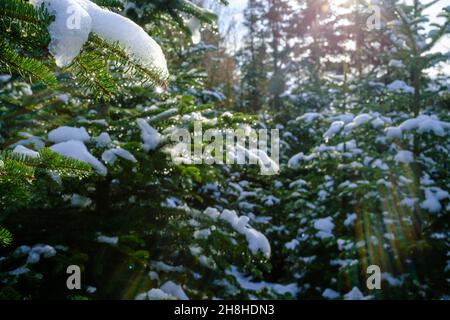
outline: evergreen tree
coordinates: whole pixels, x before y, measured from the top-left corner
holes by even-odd
[[[240,105],[240,109],[252,112],[260,110],[265,106],[267,102],[264,98],[267,91],[268,72],[267,47],[262,20],[264,16],[264,4],[260,1],[252,0],[248,2],[247,7],[244,12],[245,23],[244,24],[247,30],[247,35],[245,38],[245,44],[239,53],[241,74],[241,96],[239,97]]]
[[[267,33],[271,66],[270,70],[271,76],[269,81],[270,105],[276,110],[280,110],[282,106],[281,96],[284,92],[287,81],[287,71],[290,65],[291,58],[290,54],[291,50],[291,45],[290,41],[293,37],[292,21],[293,17],[293,12],[290,1],[284,0],[268,0],[264,17],[265,23],[265,29]]]

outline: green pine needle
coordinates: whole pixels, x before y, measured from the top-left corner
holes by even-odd
[[[0,226],[0,245],[4,247],[8,246],[12,243],[13,239],[12,234],[6,229]]]
[[[42,82],[47,85],[51,87],[56,87],[57,83],[56,76],[44,65],[40,62],[34,59],[26,57],[22,57],[15,52],[6,42],[2,41],[0,43],[0,71],[5,71],[11,73],[17,73],[22,76]]]

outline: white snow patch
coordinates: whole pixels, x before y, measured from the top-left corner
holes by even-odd
[[[385,273],[385,272],[381,274],[381,279],[387,281],[391,287],[400,287],[402,284],[403,286],[404,279],[400,278],[400,279],[393,276],[389,273]]]
[[[442,210],[442,206],[440,202],[440,201],[449,197],[449,193],[439,188],[426,188],[425,191],[425,199],[420,205],[421,208],[427,210],[431,213],[437,213],[441,211]]]
[[[298,288],[297,284],[293,283],[285,285],[273,283],[269,283],[264,281],[260,282],[252,282],[251,277],[247,277],[242,274],[238,270],[236,266],[231,266],[229,269],[225,270],[226,274],[231,275],[235,278],[241,287],[246,290],[253,291],[260,291],[266,288],[280,295],[291,294],[295,298],[298,293]]]
[[[39,157],[39,153],[35,151],[21,145],[17,145],[13,150],[13,153],[18,154],[35,158]]]
[[[372,299],[372,296],[364,296],[361,291],[357,287],[353,287],[353,288],[351,291],[344,295],[344,299],[347,300],[368,300]]]
[[[53,130],[48,133],[48,140],[55,143],[65,142],[66,141],[73,140],[85,142],[89,140],[90,138],[89,134],[88,133],[84,127],[79,128],[73,127],[64,126]]]
[[[340,295],[339,293],[334,290],[328,288],[324,290],[322,294],[322,297],[326,299],[337,299]]]
[[[316,235],[318,237],[322,239],[327,238],[333,237],[334,236],[332,232],[335,226],[335,225],[332,221],[332,217],[326,217],[328,218],[317,219],[314,223],[314,228],[318,231]]]
[[[391,139],[398,138],[402,138],[402,132],[401,128],[397,127],[389,127],[385,129],[385,133],[387,137]]]
[[[106,163],[113,165],[117,159],[119,157],[132,162],[137,162],[136,158],[128,151],[120,147],[115,148],[104,151],[102,155],[102,160]]]
[[[397,68],[401,69],[406,68],[402,61],[400,60],[392,59],[391,61],[390,59],[388,66],[390,67]]]
[[[56,252],[55,248],[49,245],[41,244],[37,244],[32,247],[24,245],[19,247],[14,251],[13,256],[17,257],[28,256],[25,264],[34,264],[39,262],[41,257],[48,258],[55,256]],[[20,268],[15,270],[20,274],[13,274],[15,275],[19,275],[26,272],[21,273]],[[23,271],[25,269],[21,269]],[[12,274],[14,273],[9,273]]]
[[[48,28],[50,34],[51,40],[49,47],[50,52],[55,59],[58,66],[64,67],[70,64],[79,54],[84,44],[88,39],[90,33],[93,32],[103,39],[111,43],[118,43],[126,51],[130,58],[145,67],[159,71],[163,77],[168,77],[168,71],[165,57],[159,45],[139,26],[129,19],[116,13],[102,8],[88,0],[32,0],[31,3],[38,7],[44,4],[50,13],[55,16],[55,19]]]
[[[26,266],[22,266],[20,267],[19,267],[13,270],[8,272],[9,275],[18,276],[22,275],[23,274],[28,273],[30,271]]]
[[[12,77],[11,75],[7,74],[0,74],[0,82],[8,82]]]
[[[305,114],[297,118],[296,121],[304,121],[308,123],[310,123],[317,119],[321,119],[324,117],[319,113],[305,113]]]
[[[189,300],[188,296],[185,293],[181,286],[176,284],[175,283],[171,281],[167,281],[161,286],[161,290],[172,296],[173,296],[181,300]]]
[[[248,223],[250,219],[246,216],[238,217],[235,211],[224,209],[219,218],[229,223],[237,232],[245,236],[247,240],[250,251],[254,254],[257,254],[260,250],[266,258],[270,258],[271,250],[269,242],[265,236],[261,233],[254,229],[250,227]]]
[[[212,208],[211,207],[207,208],[204,212],[204,214],[205,214],[211,218],[211,219],[216,220],[220,216],[220,212],[215,208]]]
[[[378,128],[384,125],[386,123],[380,118],[378,117],[371,122],[371,123],[374,128]]]
[[[193,235],[195,239],[207,239],[211,234],[211,230],[209,229],[204,229],[200,230],[196,230]]]
[[[101,134],[93,139],[95,142],[97,147],[106,147],[110,142],[111,144],[112,140],[110,136],[107,132],[102,132]]]
[[[86,292],[92,294],[94,294],[97,290],[97,288],[92,286],[88,286],[86,289]]]
[[[106,175],[107,171],[106,167],[97,159],[90,153],[82,141],[70,140],[68,141],[59,143],[54,145],[50,147],[51,150],[61,155],[76,159],[85,162],[89,164],[101,175]]]
[[[343,121],[336,121],[332,123],[329,129],[325,132],[323,136],[325,139],[329,139],[331,138],[343,128],[345,124]]]
[[[294,239],[290,241],[285,244],[285,247],[289,250],[293,250],[301,243],[296,239]]]
[[[117,245],[119,241],[119,238],[117,237],[111,237],[103,235],[98,235],[96,241],[100,243],[104,243],[112,245]]]
[[[355,213],[350,213],[352,214],[347,214],[347,216],[345,220],[344,221],[344,225],[347,227],[353,225],[355,220],[357,219],[357,214]]]
[[[354,118],[353,123],[357,126],[359,126],[367,122],[372,119],[372,116],[369,115],[364,113],[359,115]]]
[[[90,198],[77,194],[74,194],[64,197],[65,199],[70,200],[70,202],[73,207],[84,208],[85,208],[91,205],[92,204],[92,200]]]
[[[200,43],[201,39],[201,31],[200,33],[201,26],[201,22],[198,18],[194,17],[192,17],[188,22],[188,24],[187,25],[190,31],[192,36],[191,35],[192,42],[193,44],[197,44]]]
[[[400,150],[394,158],[394,161],[398,163],[400,162],[402,163],[409,164],[413,162],[414,160],[414,156],[412,152],[404,150]]]
[[[445,136],[445,130],[450,130],[450,123],[448,122],[440,121],[436,116],[420,115],[416,118],[412,118],[405,121],[398,127],[404,131],[416,130],[421,133],[431,132],[438,136]]]
[[[138,126],[140,127],[141,131],[141,137],[143,141],[142,148],[147,152],[155,149],[159,146],[162,141],[162,138],[158,131],[152,127],[143,119],[137,119]]]
[[[403,81],[399,80],[395,80],[390,84],[386,87],[391,91],[408,93],[409,94],[413,94],[415,93],[415,89],[412,87],[408,85]]]

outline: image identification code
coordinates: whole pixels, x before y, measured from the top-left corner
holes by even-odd
[[[248,304],[224,305],[220,304],[216,307],[189,306],[181,304],[181,306],[177,306],[174,311],[174,315],[194,315],[199,316],[203,318],[209,314],[222,315],[275,315],[275,306],[270,304],[266,305],[261,304],[255,305]]]

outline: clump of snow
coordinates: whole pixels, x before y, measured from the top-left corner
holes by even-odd
[[[417,199],[411,198],[405,198],[401,200],[400,205],[406,207],[410,207],[408,208],[414,209],[416,201],[417,201]]]
[[[372,296],[364,296],[361,291],[357,287],[353,287],[353,288],[351,291],[344,295],[344,299],[347,300],[368,300],[372,299]]]
[[[408,85],[403,81],[399,80],[395,80],[390,84],[386,87],[391,91],[402,92],[410,94],[414,94],[415,93],[415,89],[412,87]]]
[[[61,103],[68,104],[69,102],[70,96],[67,94],[60,94],[55,97],[59,100],[57,101],[63,102]]]
[[[159,277],[158,273],[154,271],[150,271],[148,274],[149,278],[152,280],[160,282],[158,281],[160,280]]]
[[[40,261],[41,256],[45,258],[50,258],[56,255],[56,251],[55,248],[49,245],[41,244],[37,244],[32,247],[24,245],[19,247],[14,251],[13,256],[17,257],[28,256],[25,264],[34,264]]]
[[[344,221],[344,225],[347,227],[353,225],[355,220],[357,219],[357,214],[355,213],[351,213],[350,215],[349,213]]]
[[[288,166],[291,168],[297,168],[299,165],[300,161],[310,161],[314,159],[318,156],[317,153],[313,153],[309,155],[304,155],[304,153],[302,152],[292,157],[288,162]]]
[[[430,212],[431,213],[437,213],[441,211],[442,210],[442,206],[440,202],[440,201],[444,199],[449,198],[449,193],[439,188],[426,188],[425,191],[425,199],[420,205],[421,208],[426,210]]]
[[[248,243],[249,248],[254,255],[260,250],[268,259],[270,256],[271,250],[270,245],[266,237],[261,233],[252,228],[248,224],[249,218],[245,216],[238,217],[235,211],[225,209],[220,215],[220,219],[226,221],[239,233],[245,235]]]
[[[27,263],[31,264],[39,262],[42,255],[45,258],[49,258],[54,256],[56,255],[56,251],[52,246],[40,244],[36,244],[38,245],[33,246],[28,254],[28,256]]]
[[[58,66],[64,67],[70,64],[79,54],[84,44],[88,39],[90,33],[93,32],[106,41],[119,44],[133,60],[145,67],[159,71],[163,77],[168,77],[168,71],[165,57],[159,45],[139,26],[129,19],[118,14],[102,8],[88,0],[32,0],[31,3],[38,7],[44,4],[47,9],[55,18],[48,28],[50,34],[51,40],[49,47],[50,52],[55,59]]]
[[[329,139],[331,138],[343,128],[345,124],[343,121],[336,121],[332,123],[329,129],[325,132],[323,136],[325,139]]]
[[[85,208],[91,205],[92,204],[92,200],[90,198],[77,194],[73,194],[64,197],[65,200],[69,200],[71,205],[74,207],[83,208]]]
[[[157,289],[152,289],[147,292],[140,294],[135,297],[135,300],[178,300],[176,299],[183,300],[189,300],[189,299],[183,290],[180,286],[171,281],[167,281],[161,288]]]
[[[293,250],[301,243],[296,239],[294,239],[290,241],[285,244],[285,247],[289,250]]]
[[[395,240],[395,236],[394,234],[390,232],[385,232],[383,236],[387,239],[389,240],[393,240],[391,241]]]
[[[31,249],[31,247],[26,245],[22,245],[18,247],[17,247],[13,253],[13,256],[18,257],[25,255],[29,253]]]
[[[175,283],[171,281],[167,281],[162,285],[160,289],[168,294],[177,298],[181,300],[189,300],[188,296],[185,293],[181,286],[176,284]]]
[[[53,130],[48,133],[48,140],[55,143],[65,142],[66,141],[73,140],[85,142],[89,140],[91,138],[84,127],[79,128],[73,127],[64,126]]]
[[[211,219],[215,220],[220,216],[220,212],[215,208],[212,208],[211,207],[207,208],[204,212],[204,214],[208,215]]]
[[[90,153],[82,141],[70,140],[68,141],[59,143],[54,145],[50,147],[51,150],[61,155],[76,159],[85,162],[89,164],[101,175],[106,175],[107,171],[106,167],[97,159]]]
[[[236,279],[239,284],[241,288],[251,291],[260,291],[264,289],[268,289],[280,295],[290,294],[294,297],[297,297],[298,291],[298,286],[294,283],[285,285],[281,284],[273,283],[269,283],[264,281],[260,282],[252,282],[250,277],[246,277],[246,276],[239,272],[236,266],[231,266],[230,269],[224,270],[228,275],[232,275]]]
[[[307,182],[304,180],[302,179],[298,179],[294,181],[289,184],[289,187],[292,188],[299,188],[303,187],[307,185]]]
[[[93,139],[95,142],[97,147],[106,147],[110,142],[111,144],[112,140],[110,136],[107,132],[102,132],[101,134]]]
[[[266,206],[270,207],[280,203],[280,199],[271,195],[265,197],[261,200]]]
[[[328,218],[317,219],[314,223],[314,228],[318,231],[316,235],[318,237],[322,239],[329,238],[334,236],[332,232],[335,226],[335,225],[332,221],[332,217],[326,217]]]
[[[373,119],[374,118],[370,115],[365,113],[362,113],[354,118],[351,122],[345,125],[345,131],[348,132],[364,124]],[[384,124],[384,123],[381,119],[377,118],[376,120],[378,119],[378,123],[372,124],[375,127],[379,126]],[[379,121],[381,121],[381,123],[380,125]]]
[[[112,245],[117,245],[119,241],[119,238],[117,237],[111,237],[103,235],[99,235],[98,237],[97,235],[96,241],[100,243],[104,243]]]
[[[151,290],[145,293],[139,295],[134,299],[137,300],[175,300],[176,298],[168,294],[160,289],[151,289]]]
[[[401,128],[397,127],[389,127],[385,129],[386,136],[391,139],[400,138],[402,138],[402,132]]]
[[[334,120],[341,121],[345,124],[352,122],[355,116],[351,113],[347,113],[349,114],[340,114],[331,118]]]
[[[388,170],[389,168],[387,164],[385,163],[380,159],[376,159],[371,163],[371,167],[374,168],[379,168],[381,170]]]
[[[380,118],[379,117],[375,118],[372,122],[371,120],[371,123],[374,128],[378,128],[384,125],[386,123]]]
[[[400,129],[404,131],[417,130],[417,132],[422,133],[431,132],[438,136],[445,136],[445,130],[450,130],[450,123],[448,122],[440,121],[436,116],[421,115],[416,118],[409,119],[403,122],[399,127]]]
[[[391,287],[398,287],[402,285],[405,279],[401,278],[400,279],[393,276],[389,273],[387,273],[383,272],[381,275],[381,279],[387,281]]]
[[[250,162],[251,163],[257,163],[260,167],[261,175],[273,175],[278,173],[280,169],[279,164],[272,159],[265,151],[258,149],[248,149],[238,143],[236,146],[236,148],[230,147],[228,151],[228,156],[236,161],[238,157],[236,151],[246,155]]]
[[[116,148],[110,149],[105,151],[102,155],[102,160],[106,163],[113,165],[117,159],[119,157],[132,162],[137,162],[136,158],[128,151],[122,148],[118,147]]]
[[[45,147],[45,143],[40,139],[37,137],[30,134],[26,132],[20,132],[18,135],[25,138],[26,139],[22,139],[11,145],[14,147],[18,145],[33,145],[37,150],[41,149]]]
[[[414,156],[412,152],[404,150],[400,150],[394,158],[394,161],[398,163],[400,162],[402,163],[409,164],[413,162],[414,160]]]
[[[184,271],[184,267],[182,266],[173,266],[166,263],[162,261],[155,261],[151,263],[152,267],[154,267],[157,271],[169,273],[170,272],[182,272]]]
[[[194,238],[197,239],[207,239],[211,234],[211,230],[209,229],[203,229],[201,230],[196,230],[194,233]]]
[[[26,266],[22,266],[20,267],[19,267],[13,270],[8,272],[9,275],[15,276],[19,276],[23,274],[28,273],[30,271]]]
[[[199,263],[204,266],[211,269],[216,269],[217,266],[216,263],[212,257],[208,257],[204,255],[200,255],[198,259],[199,259]]]
[[[161,202],[161,206],[163,207],[170,208],[175,208],[179,207],[183,205],[183,202],[179,199],[175,197],[171,196],[173,197],[169,197],[163,202]]]
[[[96,292],[97,290],[97,288],[92,286],[89,286],[86,288],[86,292],[92,294]]]
[[[18,154],[35,158],[39,157],[39,153],[35,151],[25,147],[21,145],[18,145],[13,149],[13,153]]]
[[[250,251],[254,254],[256,254],[261,251],[265,257],[270,258],[271,250],[269,242],[265,236],[261,233],[254,229],[250,227],[248,223],[250,219],[246,216],[239,217],[235,211],[224,209],[219,217],[222,220],[227,222],[239,233],[245,236],[247,240]],[[209,208],[204,211],[204,213],[214,219],[217,219],[217,215],[218,211],[213,208]]]
[[[0,82],[8,82],[12,77],[11,75],[7,74],[0,74]]]
[[[194,44],[196,44],[200,43],[201,39],[201,31],[200,33],[201,26],[201,22],[198,18],[194,17],[192,17],[188,22],[188,24],[187,25],[191,33],[192,37],[191,36],[193,45]]]
[[[334,290],[327,288],[327,290],[326,288],[322,294],[322,297],[326,299],[337,299],[340,295],[339,293]]]
[[[305,113],[305,114],[297,118],[296,121],[305,121],[306,123],[310,123],[317,119],[320,119],[324,117],[319,113]]]
[[[158,131],[156,130],[152,127],[143,119],[137,119],[138,126],[140,127],[141,131],[141,137],[143,141],[143,142],[142,146],[144,150],[148,152],[148,151],[156,149],[160,144],[162,142],[162,138]]]
[[[388,66],[390,67],[397,68],[401,69],[406,67],[405,66],[402,61],[393,59],[394,60],[390,60]]]
[[[354,118],[353,123],[357,126],[359,126],[367,122],[373,118],[369,115],[367,114],[360,114]]]

